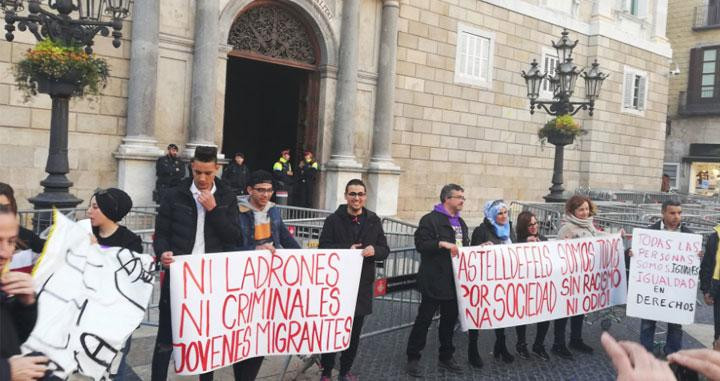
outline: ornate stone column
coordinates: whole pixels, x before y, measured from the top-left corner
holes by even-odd
[[[358,60],[359,4],[359,0],[344,0],[342,13],[341,36],[339,47],[338,73],[333,134],[333,138],[330,161],[325,165],[326,177],[325,208],[333,210],[345,200],[343,196],[345,184],[352,178],[360,178],[362,174],[362,165],[357,162],[353,150],[353,138],[356,121],[355,114],[357,94]]]
[[[397,215],[397,200],[398,202],[400,168],[392,160],[392,142],[394,123],[395,68],[396,66],[399,7],[399,0],[384,0],[383,4],[377,88],[376,104],[374,118],[372,156],[368,171],[368,207],[381,215]]]
[[[164,152],[156,146],[155,131],[155,113],[157,84],[160,1],[135,1],[133,10],[130,73],[128,89],[128,105],[126,135],[114,156],[118,159],[118,186],[123,189],[132,197],[135,206],[152,205],[152,192],[156,179],[154,162]]]
[[[215,112],[216,102],[218,54],[219,50],[219,29],[217,25],[219,16],[219,1],[196,1],[193,67],[192,68],[192,93],[189,139],[182,156],[193,156],[194,148],[200,145],[209,145],[216,146],[215,139],[216,116]]]

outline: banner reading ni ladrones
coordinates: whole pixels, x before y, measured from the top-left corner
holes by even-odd
[[[587,313],[624,303],[626,299],[626,280],[623,243],[619,234],[596,237],[505,245],[493,245],[462,248],[458,256],[453,259],[460,322],[463,329],[492,329],[533,323]]]
[[[267,355],[308,354],[343,351],[349,344],[363,259],[359,250],[314,249],[310,250],[277,250],[274,255],[267,251],[250,251],[178,256],[170,268],[170,290],[174,364],[179,375],[189,375],[203,373],[224,367],[245,359]]]

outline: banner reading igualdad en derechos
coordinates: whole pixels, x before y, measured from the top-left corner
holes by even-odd
[[[178,256],[170,268],[171,312],[173,339],[173,354],[176,372],[182,375],[205,373],[253,357],[277,354],[306,354],[343,351],[349,344],[363,259],[360,250],[315,249],[311,250],[278,250],[273,254],[267,251],[250,251]]]
[[[463,329],[491,329],[532,323],[588,313],[619,304],[624,304],[626,299],[626,281],[623,243],[619,234],[587,238],[506,245],[493,245],[462,248],[458,256],[453,259],[460,322]]]

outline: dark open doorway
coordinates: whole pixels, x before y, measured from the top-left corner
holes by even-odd
[[[291,162],[295,168],[303,149],[316,149],[315,113],[309,105],[316,105],[315,97],[316,91],[315,73],[304,69],[283,65],[230,56],[228,60],[225,101],[224,132],[222,150],[225,155],[230,158],[237,152],[244,152],[246,159],[246,163],[251,170],[263,169],[271,172],[274,162],[279,158],[281,149],[289,148],[292,152]]]

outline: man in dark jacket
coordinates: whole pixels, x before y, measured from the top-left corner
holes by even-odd
[[[422,377],[422,371],[419,364],[422,349],[425,348],[427,332],[436,310],[440,309],[440,323],[439,328],[440,344],[439,366],[453,372],[461,372],[462,369],[453,358],[454,350],[452,339],[454,327],[457,320],[458,310],[451,257],[458,255],[459,247],[469,245],[468,228],[460,215],[465,200],[463,188],[455,184],[448,184],[442,188],[440,199],[441,203],[436,205],[433,211],[422,217],[415,233],[415,246],[422,256],[417,281],[422,298],[417,317],[409,337],[407,348],[408,363],[406,369],[407,373],[414,377]]]
[[[649,227],[647,229],[671,231],[685,233],[694,233],[682,223],[682,208],[680,202],[673,200],[668,200],[663,202],[661,207],[662,219]],[[681,324],[667,323],[667,337],[664,352],[666,356],[678,351],[682,348],[682,337],[683,333]],[[640,341],[647,351],[652,353],[654,348],[654,338],[656,326],[656,321],[644,319],[641,319],[641,324]],[[702,251],[697,254],[702,257],[703,253]]]
[[[241,250],[268,250],[273,251],[277,248],[296,249],[302,248],[289,232],[282,219],[281,210],[270,201],[273,191],[273,177],[268,171],[259,170],[252,173],[246,188],[248,195],[240,198],[239,203],[239,215],[238,219],[242,237],[242,245]]]
[[[281,151],[281,155],[277,162],[275,162],[273,166],[274,186],[276,193],[276,201],[281,204],[284,202],[280,199],[278,194],[283,193],[287,195],[285,202],[289,205],[292,197],[292,189],[295,183],[295,179],[290,160],[290,149],[285,149]]]
[[[238,152],[235,153],[233,161],[227,166],[223,172],[222,179],[224,181],[229,185],[238,196],[245,195],[247,183],[250,174],[248,167],[244,164],[245,158],[244,153]]]
[[[11,271],[5,271],[16,249],[15,244],[18,238],[19,224],[15,212],[9,207],[3,205],[0,209],[0,380],[31,379],[38,379],[42,377],[47,368],[48,358],[41,356],[20,356],[20,346],[29,336],[35,324],[37,317],[37,306],[32,277],[26,273]]]
[[[185,171],[182,163],[178,158],[178,147],[174,144],[169,144],[167,148],[167,154],[164,156],[157,159],[156,164],[156,175],[157,177],[155,191],[153,195],[153,200],[158,203],[161,203],[163,197],[167,194],[168,190],[178,185],[179,185],[185,174]]]
[[[239,247],[240,231],[237,224],[238,210],[236,197],[233,191],[215,176],[218,169],[216,147],[198,146],[191,163],[193,179],[182,180],[180,185],[170,190],[161,203],[156,221],[155,239],[153,245],[156,254],[165,268],[169,267],[175,255],[194,255],[235,250]],[[159,324],[152,364],[152,381],[163,381],[167,379],[168,366],[172,349],[172,336],[170,314],[169,272],[166,272],[161,287],[161,294],[159,306]],[[234,364],[235,380],[251,380],[255,378],[242,378],[244,361]],[[212,372],[200,375],[200,380],[212,380]]]
[[[718,244],[720,236],[720,225],[716,225],[713,232],[708,238],[705,253],[702,260],[700,272],[700,289],[703,293],[706,305],[713,305],[714,325],[714,339],[713,348],[718,350],[720,334],[720,303],[714,303],[720,296],[720,269],[717,264],[720,264],[720,252]]]
[[[348,204],[341,204],[334,213],[326,218],[319,240],[319,248],[352,249],[362,249],[363,261],[352,329],[351,338],[348,349],[342,352],[340,360],[340,372],[339,381],[352,381],[357,379],[350,372],[358,347],[365,316],[372,313],[373,286],[375,278],[375,262],[385,260],[389,254],[389,249],[380,218],[373,212],[365,208],[367,197],[365,184],[360,179],[353,179],[347,183],[344,196]],[[330,381],[331,374],[334,367],[336,353],[326,353],[321,356],[322,372],[321,381]]]
[[[299,164],[299,180],[296,185],[295,190],[294,205],[302,207],[310,208],[312,203],[316,180],[319,172],[319,166],[311,151],[305,151],[303,160]]]

